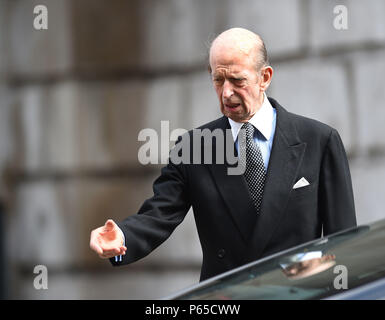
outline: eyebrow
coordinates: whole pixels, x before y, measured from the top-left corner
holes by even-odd
[[[233,79],[245,79],[246,77],[246,75],[241,72],[237,73],[230,73],[228,74],[228,78]],[[223,75],[222,74],[214,73],[213,72],[212,77],[223,77]]]

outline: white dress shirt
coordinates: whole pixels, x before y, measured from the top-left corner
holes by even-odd
[[[253,116],[249,121],[256,129],[254,133],[254,141],[259,147],[261,151],[264,162],[265,168],[267,170],[271,152],[272,145],[276,127],[276,111],[271,105],[265,93],[263,103],[261,107]],[[232,119],[228,118],[231,127],[232,133],[236,146],[238,152],[238,135],[240,130],[243,123],[233,121]]]

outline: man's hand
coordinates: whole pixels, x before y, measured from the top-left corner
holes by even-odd
[[[106,221],[105,225],[96,229],[91,232],[90,243],[90,248],[96,252],[99,256],[101,258],[105,259],[120,255],[125,255],[127,248],[123,244],[124,241],[122,232],[113,220],[110,219]]]

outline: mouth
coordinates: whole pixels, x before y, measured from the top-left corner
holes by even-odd
[[[240,103],[236,104],[224,104],[225,108],[233,110],[237,109],[240,105]]]

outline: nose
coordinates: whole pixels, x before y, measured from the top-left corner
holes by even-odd
[[[223,97],[225,100],[230,99],[233,94],[234,94],[232,84],[227,80],[225,80],[223,86]]]

